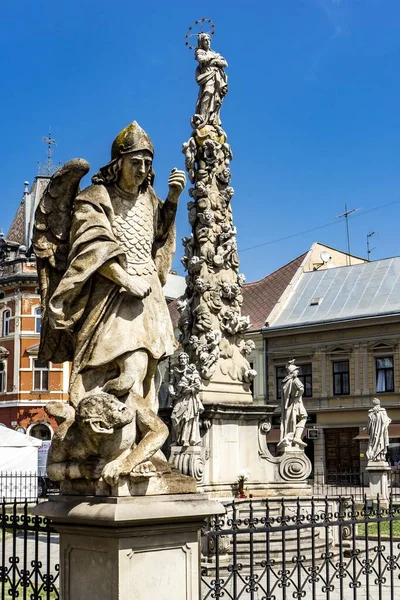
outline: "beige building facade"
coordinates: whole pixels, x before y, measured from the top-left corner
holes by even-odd
[[[363,472],[366,466],[366,450],[368,438],[364,430],[367,422],[367,413],[374,397],[379,397],[392,420],[388,458],[393,467],[400,461],[400,293],[399,285],[400,258],[396,258],[338,268],[325,274],[312,272],[302,274],[297,283],[288,295],[274,321],[263,329],[265,365],[267,376],[266,396],[269,402],[278,404],[274,430],[270,434],[271,445],[277,441],[280,407],[280,383],[285,371],[285,365],[289,359],[296,358],[305,387],[304,402],[308,412],[307,453],[312,461],[315,473],[322,474]]]

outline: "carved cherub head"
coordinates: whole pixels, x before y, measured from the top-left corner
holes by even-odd
[[[188,303],[187,298],[184,297],[180,299],[177,299],[176,304],[177,308],[179,313],[182,313],[187,307]]]
[[[199,340],[198,336],[194,335],[191,335],[188,342],[190,347],[195,351],[196,351],[199,346]]]
[[[230,224],[226,222],[223,222],[220,224],[222,232],[226,233],[230,231],[231,229]]]
[[[216,162],[217,160],[217,152],[220,148],[220,144],[212,140],[206,140],[204,143],[204,159],[208,164],[212,164]]]
[[[212,211],[208,209],[207,209],[203,211],[205,212],[198,213],[198,217],[200,221],[203,225],[211,225],[214,221],[214,219]]]
[[[208,331],[205,336],[207,343],[214,342],[216,338],[216,333],[213,331]]]
[[[193,256],[190,260],[188,264],[189,271],[192,273],[198,272],[200,270],[204,260],[196,256]]]
[[[229,168],[227,167],[217,174],[217,177],[220,182],[224,184],[229,184],[231,177],[231,172]]]
[[[245,355],[249,355],[254,350],[255,346],[255,342],[252,340],[248,340],[244,343],[243,348],[243,352]]]
[[[223,282],[221,285],[222,291],[224,296],[228,296],[230,295],[230,291],[231,287],[229,283],[227,282]]]
[[[197,292],[201,294],[208,290],[210,286],[210,285],[205,283],[203,279],[199,277],[197,277],[194,283],[195,288]]]

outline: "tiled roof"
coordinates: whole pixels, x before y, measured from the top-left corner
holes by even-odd
[[[168,302],[168,307],[170,314],[173,326],[175,329],[178,325],[179,313],[177,307],[177,299],[176,299],[169,303]]]
[[[345,319],[387,314],[400,312],[400,257],[396,257],[372,262],[304,273],[302,274],[296,287],[287,303],[270,329],[278,327],[296,326],[321,322],[328,322]]]
[[[246,284],[243,289],[243,293],[244,301],[242,307],[242,315],[250,315],[251,330],[258,330],[263,327],[268,316],[282,295],[305,258],[307,253],[305,253],[289,263],[262,279],[252,283]]]
[[[7,237],[10,241],[16,242],[21,245],[25,245],[24,222],[24,204],[22,201],[19,206],[10,228],[8,232]]]
[[[307,254],[305,253],[259,281],[245,284],[243,288],[243,297],[242,314],[246,316],[250,315],[251,330],[258,330],[263,327],[268,316],[291,281]],[[179,317],[179,313],[177,309],[176,299],[168,305],[174,327],[177,327]]]

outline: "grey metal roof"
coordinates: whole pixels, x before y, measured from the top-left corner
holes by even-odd
[[[330,321],[400,312],[400,257],[396,257],[372,262],[311,272],[302,274],[286,305],[270,328],[310,324],[325,321]]]

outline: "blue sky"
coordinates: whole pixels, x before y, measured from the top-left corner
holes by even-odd
[[[41,140],[50,125],[57,144],[53,160],[63,162],[77,156],[88,159],[93,171],[108,161],[111,143],[118,131],[135,119],[149,132],[155,147],[156,192],[163,198],[166,194],[168,173],[173,166],[183,168],[182,144],[190,135],[189,120],[196,102],[195,60],[183,42],[188,26],[201,16],[212,18],[216,25],[213,47],[227,58],[230,89],[222,107],[222,122],[235,155],[232,165],[233,205],[242,267],[249,281],[260,278],[307,250],[315,239],[345,250],[345,224],[334,216],[343,212],[345,206],[361,209],[349,219],[352,253],[366,255],[366,233],[376,231],[371,241],[376,259],[399,254],[400,191],[400,5],[398,0],[227,0],[195,2],[176,0],[150,0],[146,2],[91,0],[60,2],[22,0],[2,3],[0,66],[2,80],[0,168],[2,187],[0,226],[6,233],[22,195],[24,180],[34,181],[38,160],[45,161],[47,151]],[[178,238],[188,233],[186,191],[181,200],[177,222]],[[182,253],[180,241],[174,265],[183,274],[179,259]]]

